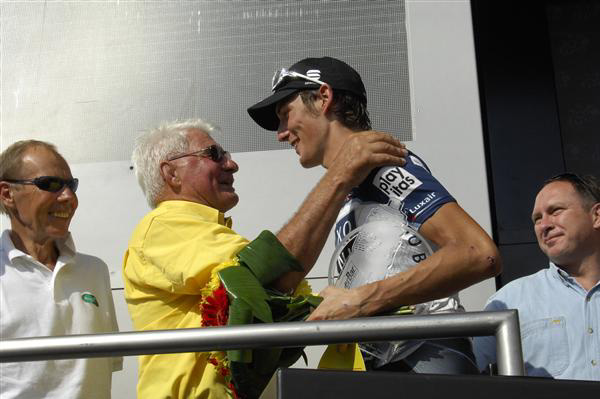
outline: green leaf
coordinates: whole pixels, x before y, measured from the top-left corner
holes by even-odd
[[[249,307],[256,318],[266,323],[273,321],[271,311],[267,302],[268,296],[264,289],[253,274],[246,267],[229,267],[218,272],[220,278],[228,293],[234,298],[245,302]]]
[[[308,366],[308,359],[305,351],[303,349],[301,352],[302,359],[304,360],[306,366]]]
[[[248,267],[257,278],[262,286],[266,286],[284,274],[291,271],[303,271],[302,267],[298,262],[270,231],[265,230],[259,234],[257,238],[251,242],[241,251],[237,255],[241,263]]]
[[[313,308],[321,302],[323,298],[313,295],[292,297],[270,289],[265,289],[258,279],[244,263],[240,262],[242,266],[223,269],[219,273],[222,282],[231,298],[228,325],[242,325],[263,322],[274,322],[304,320]],[[305,355],[302,348],[279,348],[227,351],[232,379],[239,392],[249,398],[258,397],[278,367],[288,367],[295,363],[300,356],[304,357],[306,362]]]
[[[236,325],[241,325],[252,324],[253,319],[253,315],[252,310],[245,301],[241,300],[237,298],[234,298],[230,305],[229,310],[229,316],[227,324],[231,326]]]
[[[236,387],[237,392],[241,395],[242,398],[255,399],[259,398],[259,397],[271,378],[272,374],[267,376],[257,373],[249,364],[234,361],[230,363],[230,370],[233,382]]]
[[[246,350],[228,350],[227,352],[227,356],[230,361],[234,361],[242,363],[251,363],[252,361],[253,355],[253,351],[248,349],[244,349]]]
[[[241,325],[252,324],[253,317],[251,308],[243,301],[239,299],[233,299],[230,305],[228,323],[229,326],[236,325]],[[229,360],[244,363],[252,363],[252,350],[228,350],[227,355]]]
[[[281,317],[278,321],[280,322],[297,321],[306,319],[310,313],[310,309],[304,308],[294,310],[290,310],[288,313]]]
[[[310,305],[315,308],[323,301],[323,297],[314,295],[311,295],[307,297],[307,300]]]
[[[278,367],[291,367],[301,356],[305,360],[305,364],[308,365],[308,360],[304,351],[304,347],[295,347],[293,348],[284,348],[281,355],[279,360]]]
[[[253,366],[256,371],[261,374],[266,374],[273,373],[277,369],[280,358],[282,352],[282,348],[271,348],[267,349],[255,349],[253,359]]]
[[[379,314],[378,315],[382,316],[387,315],[391,316],[396,315],[407,315],[414,314],[415,307],[413,306],[401,306],[401,307],[394,309],[390,311]]]

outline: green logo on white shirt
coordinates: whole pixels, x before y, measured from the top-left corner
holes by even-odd
[[[89,293],[85,293],[83,294],[82,295],[82,300],[85,302],[93,304],[99,307],[99,304],[95,296]]]

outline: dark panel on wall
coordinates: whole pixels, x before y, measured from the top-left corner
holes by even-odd
[[[556,174],[566,171],[597,174],[600,169],[600,38],[600,2],[555,0],[507,1],[471,0],[472,7],[478,74],[486,150],[494,236],[504,258],[504,272],[497,280],[497,285],[501,286],[515,278],[532,273],[546,266],[547,262],[537,246],[530,217],[535,196],[544,180]]]
[[[498,285],[502,286],[515,279],[532,274],[543,268],[548,267],[548,259],[541,251],[537,243],[526,243],[522,244],[515,244],[501,245],[499,248],[505,267],[502,274],[497,279]]]
[[[550,52],[545,15],[539,8],[538,2],[498,1],[472,1],[476,47],[477,61],[485,133],[487,137],[487,154],[489,171],[493,187],[496,238],[499,245],[535,241],[530,218],[532,205],[540,182],[553,174],[562,172],[564,165],[561,149],[560,127],[557,112]]]
[[[599,174],[600,165],[600,1],[574,1],[567,3],[563,1],[553,1],[546,7],[550,41],[555,75],[557,99],[565,161],[567,170],[585,174]]]

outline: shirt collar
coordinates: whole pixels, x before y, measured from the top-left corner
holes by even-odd
[[[549,268],[553,276],[559,281],[566,286],[571,287],[577,287],[577,289],[581,290],[585,293],[586,291],[577,280],[573,277],[569,275],[570,274],[552,262],[550,262]],[[600,282],[598,282],[594,288],[600,286]],[[590,292],[594,291],[592,289]]]
[[[157,207],[157,210],[163,211],[164,210],[175,209],[184,210],[199,215],[204,219],[210,222],[213,222],[231,228],[232,226],[232,221],[231,217],[226,217],[225,214],[216,209],[209,206],[194,202],[179,200],[169,200],[161,202]]]
[[[558,279],[565,283],[572,283],[575,281],[566,271],[562,269],[552,262],[550,262],[549,267],[553,275]]]
[[[1,239],[2,243],[2,247],[11,263],[15,259],[21,257],[28,257],[33,259],[30,255],[16,248],[10,236],[10,230],[7,229],[3,231]],[[61,261],[66,263],[76,254],[76,249],[70,233],[65,238],[57,239],[55,242],[59,253],[57,258],[62,258]]]

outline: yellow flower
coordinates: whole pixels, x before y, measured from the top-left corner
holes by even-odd
[[[218,275],[219,271],[229,267],[235,266],[239,266],[239,263],[237,257],[232,260],[224,262],[213,268],[211,272],[211,276],[209,282],[201,289],[202,301],[204,303],[205,298],[211,295],[216,290],[220,287],[221,281]]]
[[[294,297],[301,296],[305,296],[312,295],[312,289],[307,280],[303,279],[298,285],[295,290],[292,296]]]

